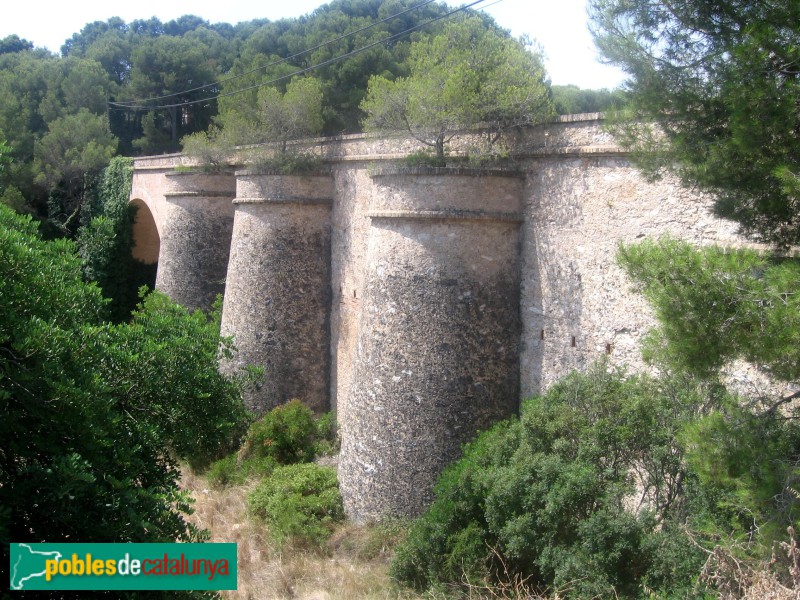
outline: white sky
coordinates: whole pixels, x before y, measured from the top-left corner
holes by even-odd
[[[80,0],[72,2],[60,0],[5,0],[0,21],[0,40],[11,33],[57,52],[65,41],[89,22],[104,21],[115,15],[128,22],[157,16],[163,23],[185,14],[194,14],[212,22],[234,23],[260,18],[273,20],[305,14],[326,3],[321,0],[191,0],[135,0],[131,2],[110,2],[106,0]],[[511,30],[515,37],[525,33],[541,43],[546,55],[546,64],[552,83],[560,85],[573,84],[583,88],[616,88],[624,79],[624,74],[617,69],[600,63],[587,26],[585,0],[488,0],[477,7],[494,17],[500,25]],[[448,0],[448,4],[455,7],[460,3]]]

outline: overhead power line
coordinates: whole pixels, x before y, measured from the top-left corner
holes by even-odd
[[[437,0],[425,0],[425,1],[390,16],[348,33],[342,35],[287,57],[282,58],[242,73],[200,86],[165,95],[136,100],[115,102],[116,105],[126,105],[136,108],[135,103],[141,103],[152,102],[186,94],[223,84],[251,74],[292,60],[363,32],[379,25],[430,4]]]
[[[120,102],[109,102],[110,106],[117,110],[156,110],[188,106],[235,95],[282,81],[340,61],[364,52],[377,46],[393,42],[429,24],[442,20],[486,1],[487,0],[476,0],[463,6],[397,33],[311,66],[300,69],[288,74],[257,84],[205,98],[177,103],[152,105],[136,106]],[[283,59],[278,62],[284,62],[289,59]],[[204,86],[198,89],[203,89],[209,86]],[[130,102],[144,102],[144,100]],[[176,94],[173,94],[165,97],[171,97]],[[180,92],[180,94],[189,92]]]

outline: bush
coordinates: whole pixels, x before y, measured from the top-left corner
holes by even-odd
[[[437,155],[432,152],[424,151],[419,151],[409,154],[402,160],[405,167],[446,167],[446,160],[437,156]]]
[[[692,579],[698,573],[703,557],[671,523],[679,511],[679,488],[685,475],[676,436],[686,414],[692,414],[697,400],[690,391],[680,395],[669,394],[655,381],[644,377],[626,378],[620,373],[606,373],[602,365],[587,375],[571,374],[545,394],[524,404],[520,419],[501,423],[465,447],[463,458],[445,471],[436,486],[436,501],[413,526],[405,543],[399,548],[391,569],[394,576],[421,589],[445,583],[507,582],[526,580],[533,588],[566,590],[565,595],[572,598],[615,597],[645,597],[645,589],[679,597],[692,593]]]
[[[209,467],[205,474],[207,478],[212,485],[219,486],[236,485],[244,483],[245,478],[240,476],[240,471],[237,459],[235,454],[231,454],[212,463]]]
[[[312,411],[298,400],[293,400],[286,404],[277,407],[252,424],[239,451],[213,463],[206,472],[211,484],[223,486],[242,484],[250,477],[262,478],[270,475],[276,466],[281,465],[310,462],[318,455],[330,454],[336,451],[335,434],[335,421],[331,412],[315,417]]]
[[[84,283],[75,246],[66,239],[47,243],[38,236],[33,222],[0,205],[0,383],[0,507],[0,539],[17,541],[156,542],[199,539],[198,533],[182,517],[191,510],[189,494],[178,487],[178,457],[197,464],[224,454],[238,435],[245,415],[239,382],[220,373],[217,362],[221,346],[218,316],[192,313],[154,292],[142,303],[130,322],[116,325],[101,320],[106,305],[96,285]]]
[[[317,425],[312,410],[296,399],[270,411],[251,426],[241,453],[241,458],[262,457],[270,457],[280,464],[291,464],[312,461],[316,453]]]
[[[332,455],[338,452],[338,439],[336,425],[336,421],[332,412],[328,412],[323,414],[318,418],[317,423],[316,456],[323,456]]]
[[[209,482],[214,486],[223,487],[233,485],[241,485],[251,478],[261,479],[269,476],[278,465],[272,457],[261,457],[242,460],[234,453],[212,463],[205,474]]]
[[[320,157],[310,153],[298,151],[277,152],[270,154],[259,148],[250,152],[247,158],[251,163],[254,170],[272,174],[287,175],[311,175],[319,173],[323,166],[323,162]]]
[[[191,157],[198,161],[200,168],[208,172],[219,172],[230,166],[231,160],[235,150],[235,145],[231,139],[232,136],[228,135],[217,127],[212,125],[207,132],[197,132],[184,137],[181,141],[184,155]]]
[[[317,546],[323,544],[331,534],[334,524],[344,519],[344,513],[335,470],[331,468],[309,463],[283,466],[279,467],[250,494],[249,507],[251,514],[268,522],[270,535],[277,544],[281,545],[291,538]]]

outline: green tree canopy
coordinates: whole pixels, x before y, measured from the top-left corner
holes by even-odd
[[[112,17],[105,21],[96,21],[87,24],[82,28],[80,32],[74,34],[61,46],[61,53],[65,56],[84,56],[90,46],[96,41],[110,32],[124,35],[129,31],[129,27],[121,17]]]
[[[177,456],[201,463],[228,451],[231,438],[237,436],[244,416],[239,381],[219,374],[218,352],[227,352],[227,343],[220,345],[218,315],[192,314],[158,294],[149,295],[129,323],[113,325],[102,320],[104,304],[97,286],[83,282],[80,262],[69,240],[42,241],[33,222],[0,205],[0,401],[0,541],[21,541],[153,542],[197,538],[182,516],[189,508],[187,496],[178,489]]]
[[[11,154],[11,148],[4,140],[0,139],[0,182],[3,175],[12,161]],[[2,191],[2,187],[0,187],[0,191]]]
[[[13,165],[12,149],[4,140],[0,139],[0,203],[7,205],[21,213],[24,208],[24,198],[16,187],[7,183],[9,179],[8,175]]]
[[[47,128],[45,120],[38,110],[47,94],[52,68],[58,60],[53,56],[42,57],[30,52],[0,54],[0,132],[14,149],[15,157],[22,162],[32,161],[34,142]]]
[[[183,139],[184,152],[208,166],[215,168],[228,163],[236,145],[271,143],[277,144],[279,156],[267,160],[260,149],[252,152],[255,162],[271,162],[272,168],[293,170],[305,166],[298,154],[287,150],[288,141],[319,134],[323,125],[322,106],[323,94],[320,82],[310,77],[293,79],[286,87],[286,93],[281,93],[277,87],[263,87],[257,91],[257,108],[254,110],[247,106],[225,112],[219,117],[223,127],[212,126],[207,132],[196,133]]]
[[[322,128],[322,106],[323,94],[319,81],[313,78],[294,79],[287,87],[284,95],[275,88],[267,87],[260,89],[258,95],[259,121],[258,128],[266,137],[266,141],[275,141],[280,143],[282,151],[286,151],[286,141],[318,134]]]
[[[599,112],[619,110],[625,105],[625,96],[623,90],[593,89],[582,89],[575,85],[553,85],[551,89],[556,112],[561,115]]]
[[[664,169],[674,169],[685,181],[717,194],[716,212],[740,223],[744,232],[762,240],[782,246],[800,243],[800,113],[797,102],[800,92],[800,2],[722,0],[724,1],[682,0],[675,2],[640,0],[592,0],[591,8],[597,44],[609,61],[630,72],[631,117],[657,123],[657,127],[630,127],[627,142],[641,153],[643,166],[653,175]]]
[[[117,150],[117,139],[109,132],[104,117],[93,114],[86,109],[81,109],[78,113],[61,117],[50,123],[48,132],[36,143],[35,156],[36,182],[50,189],[59,188],[59,193],[50,193],[49,218],[60,227],[74,231],[78,224],[75,220],[86,202],[93,180],[111,160]]]
[[[27,40],[19,38],[19,35],[12,34],[0,40],[0,54],[20,52],[33,49],[33,43]]]
[[[99,62],[88,59],[67,58],[53,63],[48,73],[48,91],[37,109],[46,122],[50,123],[63,116],[77,113],[84,108],[95,115],[105,114],[107,95],[112,92],[113,83]]]
[[[99,63],[91,60],[74,58],[61,59],[36,51],[0,55],[0,131],[13,149],[13,163],[5,177],[8,189],[14,188],[14,196],[40,217],[49,217],[48,201],[57,189],[57,203],[67,208],[56,210],[54,216],[73,212],[70,208],[80,205],[84,197],[85,175],[99,172],[118,149],[116,139],[110,134],[104,117],[106,94],[114,86]]]
[[[654,308],[660,325],[650,337],[648,345],[649,356],[705,379],[718,380],[721,368],[734,359],[744,359],[768,372],[774,378],[800,385],[800,296],[796,293],[800,286],[800,263],[795,259],[774,260],[753,250],[712,247],[697,249],[689,244],[666,238],[657,243],[649,241],[620,248],[619,260],[625,270]]]
[[[389,44],[380,44],[341,60],[334,60],[369,44],[383,40],[436,17],[440,17],[450,10],[446,5],[434,2],[381,23],[377,22],[418,4],[412,0],[335,0],[320,7],[311,14],[300,18],[239,24],[235,40],[241,39],[236,60],[230,75],[236,75],[256,69],[253,73],[223,85],[223,92],[270,81],[274,78],[329,61],[312,73],[322,83],[323,98],[323,134],[360,131],[363,114],[360,104],[366,93],[369,78],[376,73],[392,77],[406,75],[408,52],[411,41],[441,30],[441,23],[432,23],[420,31],[395,39]],[[245,93],[228,99],[220,98],[220,115],[231,108],[237,110],[245,105],[256,110],[256,94]],[[281,64],[259,69],[282,58],[292,58]],[[284,92],[286,83],[277,81],[277,88]]]
[[[125,97],[132,99],[143,99],[172,94],[167,101],[156,104],[179,105],[184,102],[197,100],[198,96],[184,91],[215,81],[217,74],[214,65],[203,46],[198,40],[182,37],[160,36],[136,47],[132,53],[129,85],[125,89]],[[178,149],[178,139],[184,135],[207,129],[216,110],[216,102],[210,99],[209,102],[152,111],[152,130],[144,129],[144,137],[137,143],[145,153],[164,148]]]
[[[83,54],[73,53],[72,56],[84,56],[89,59],[99,62],[112,80],[119,85],[126,83],[131,68],[130,59],[132,48],[130,40],[118,30],[109,30],[89,46]]]
[[[439,159],[444,160],[444,146],[458,131],[481,125],[487,127],[490,143],[495,142],[501,133],[513,127],[534,124],[548,118],[552,112],[548,83],[540,55],[486,25],[478,18],[470,18],[446,25],[441,34],[411,45],[410,75],[392,80],[379,74],[370,79],[367,97],[361,105],[367,116],[364,122],[366,130],[407,132],[424,144],[434,148]]]

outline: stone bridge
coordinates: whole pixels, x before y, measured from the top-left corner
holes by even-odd
[[[638,341],[652,324],[652,316],[614,261],[618,244],[667,234],[701,244],[738,242],[734,225],[711,216],[709,199],[680,187],[674,180],[646,183],[594,115],[572,115],[527,131],[514,142],[519,154],[513,171],[397,168],[398,159],[419,148],[414,140],[348,136],[310,142],[324,159],[324,170],[313,176],[268,175],[245,169],[212,173],[190,168],[182,155],[136,159],[131,200],[138,208],[134,255],[146,262],[159,262],[156,287],[190,308],[208,308],[217,294],[224,293],[222,334],[233,336],[239,353],[222,368],[233,370],[249,363],[264,367],[266,381],[246,400],[258,413],[297,397],[318,411],[335,409],[341,437],[340,479],[347,512],[357,520],[419,513],[430,500],[433,480],[474,432],[514,413],[521,402],[573,369],[583,370],[602,355],[614,363],[641,366]]]

